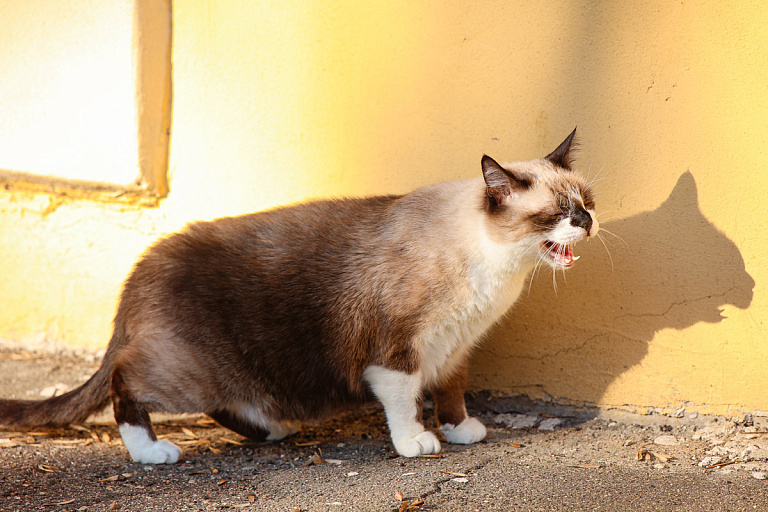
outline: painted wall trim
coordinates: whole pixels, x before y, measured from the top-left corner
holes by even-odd
[[[127,203],[144,206],[157,206],[160,199],[167,197],[169,191],[168,168],[172,101],[172,73],[171,60],[172,38],[172,0],[136,0],[133,27],[134,64],[137,70],[136,81],[139,176],[134,184],[120,184],[54,177],[19,171],[0,170],[0,187],[7,191],[21,191],[50,194],[61,197],[106,202]]]

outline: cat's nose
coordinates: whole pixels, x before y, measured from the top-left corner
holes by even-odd
[[[577,209],[572,213],[571,218],[571,224],[575,227],[583,228],[587,232],[588,236],[592,227],[593,222],[590,213],[585,210],[581,209]]]

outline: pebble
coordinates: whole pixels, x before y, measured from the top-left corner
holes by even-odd
[[[63,383],[58,383],[54,385],[46,387],[39,392],[40,397],[48,398],[60,395],[68,391],[68,386]]]
[[[768,475],[764,472],[752,472],[751,474],[753,478],[760,480],[764,480],[768,478]]]
[[[497,415],[494,421],[497,424],[502,424],[506,427],[512,429],[520,429],[531,428],[535,426],[539,420],[538,416],[534,416],[519,414],[511,414],[506,413]]]
[[[722,458],[717,456],[709,456],[702,459],[702,461],[697,464],[701,467],[706,467],[711,466],[720,462],[721,462]]]
[[[654,444],[665,446],[673,446],[678,444],[678,440],[672,435],[661,435],[654,440]]]
[[[452,478],[451,480],[458,483],[465,483],[469,481],[468,478],[463,477],[460,477],[456,478]]]
[[[563,423],[563,420],[559,418],[549,418],[542,421],[539,425],[538,430],[541,431],[553,431],[555,428]]]

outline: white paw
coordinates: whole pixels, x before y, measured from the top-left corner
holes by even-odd
[[[269,434],[266,438],[267,441],[279,440],[296,433],[300,427],[300,423],[295,421],[282,421],[276,422],[270,422],[269,429]]]
[[[135,461],[144,464],[171,464],[178,461],[182,452],[180,448],[167,440],[159,440],[153,442],[151,446],[146,447],[138,454],[138,457],[133,457]]]
[[[467,418],[457,426],[450,424],[443,424],[440,428],[448,441],[454,444],[470,444],[478,442],[485,438],[487,432],[485,427],[480,421],[475,418]]]
[[[435,435],[429,431],[424,431],[413,437],[401,440],[393,441],[397,452],[404,457],[414,457],[420,455],[435,454],[441,452],[441,446],[439,441]]]
[[[119,429],[123,443],[134,461],[144,464],[170,464],[178,461],[181,454],[181,449],[172,443],[166,440],[152,440],[148,432],[145,428],[128,424],[120,424]]]

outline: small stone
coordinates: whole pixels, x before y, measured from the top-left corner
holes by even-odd
[[[654,444],[665,446],[673,446],[678,444],[678,440],[672,435],[661,435],[654,440]]]
[[[652,466],[656,469],[664,469],[668,467],[668,465],[664,463],[657,463]]]
[[[39,392],[40,397],[48,398],[60,395],[68,391],[68,385],[61,383],[54,384],[56,385],[46,387]]]
[[[752,472],[751,474],[753,478],[760,480],[766,480],[768,477],[768,475],[764,472]]]
[[[734,450],[725,447],[721,445],[714,446],[706,452],[708,455],[719,456],[726,456],[731,454]]]
[[[452,478],[451,480],[458,483],[466,483],[469,481],[468,478],[463,477],[460,477],[456,478]]]
[[[563,423],[563,420],[559,418],[549,418],[542,421],[539,425],[538,430],[541,431],[553,431],[555,428]]]
[[[722,458],[717,456],[709,456],[702,459],[702,461],[697,464],[701,467],[708,467],[718,463],[721,462]]]
[[[510,414],[506,413],[497,415],[494,421],[497,424],[502,424],[506,427],[512,429],[521,429],[530,428],[535,427],[539,419],[537,416],[533,416],[520,414]]]

